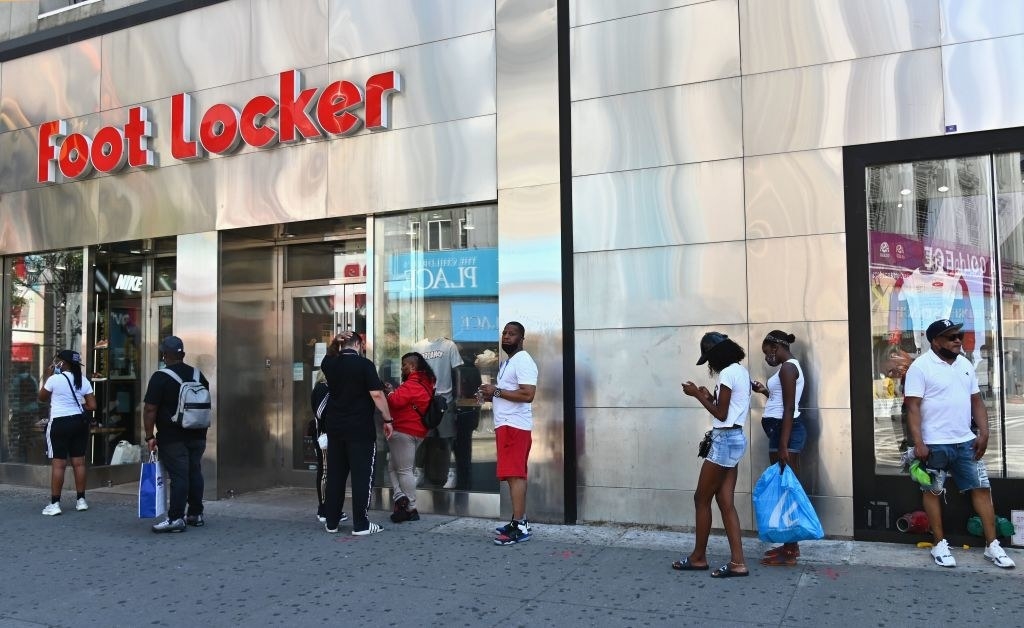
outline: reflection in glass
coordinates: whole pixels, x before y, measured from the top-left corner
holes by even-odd
[[[999,360],[992,360],[990,349],[984,375],[988,381],[991,393],[998,398],[998,391],[1002,388],[1005,413],[1003,426],[1007,477],[1024,477],[1024,155],[1020,151],[995,155],[994,164],[996,194],[995,198],[1000,260],[999,266],[1002,321],[1002,344],[999,348]],[[983,376],[979,366],[979,382]]]

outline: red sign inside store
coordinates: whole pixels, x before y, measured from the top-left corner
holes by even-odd
[[[387,130],[390,123],[390,95],[401,91],[401,76],[393,70],[371,76],[362,87],[349,81],[334,81],[322,89],[302,87],[302,77],[298,69],[280,73],[278,98],[261,94],[253,98],[240,110],[229,104],[214,104],[201,114],[197,128],[193,116],[193,98],[188,92],[171,96],[170,144],[172,156],[179,160],[196,160],[211,154],[226,154],[235,150],[242,142],[254,148],[266,148],[278,144],[288,144],[316,138],[351,135],[364,126],[371,131]],[[146,106],[129,107],[128,122],[122,127],[110,126],[101,128],[91,137],[82,133],[68,134],[66,120],[51,120],[38,127],[38,183],[56,183],[58,170],[66,179],[81,179],[92,172],[111,173],[126,168],[147,168],[156,165],[156,156],[150,145],[153,129]]]

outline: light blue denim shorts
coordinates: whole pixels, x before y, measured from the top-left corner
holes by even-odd
[[[737,465],[745,453],[747,446],[747,440],[743,428],[735,429],[720,429],[716,428],[713,431],[711,448],[707,460],[725,468],[731,468]]]

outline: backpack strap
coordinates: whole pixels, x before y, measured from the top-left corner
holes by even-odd
[[[434,396],[434,392],[429,389],[422,381],[419,381],[420,385],[428,392],[430,399],[427,404],[429,410],[429,406],[432,401]],[[425,416],[427,411],[421,413],[418,407],[415,403],[410,403],[411,407],[415,410],[422,420]]]
[[[163,373],[169,376],[176,381],[179,385],[183,383],[183,381],[180,376],[169,368],[162,368],[159,372]]]
[[[193,381],[197,383],[201,383],[200,380],[200,372],[198,368],[197,367],[193,367]]]

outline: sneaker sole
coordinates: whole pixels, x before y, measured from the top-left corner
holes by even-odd
[[[508,537],[504,538],[500,537],[494,539],[494,544],[501,546],[512,545],[522,543],[530,540],[531,536],[528,535],[514,540]]]
[[[358,536],[366,536],[382,532],[384,529],[378,526],[376,527],[372,527],[365,530],[357,531],[352,531],[351,535]]]
[[[42,513],[45,516],[58,516],[62,514],[62,512],[48,513],[44,513],[46,512]]]
[[[1011,569],[1015,568],[1015,564],[1012,563],[1007,565],[1001,564],[1000,563],[1001,558],[998,558],[985,554],[985,558],[991,562],[996,566],[1003,569]]]
[[[185,528],[177,529],[155,530],[151,530],[155,533],[160,534],[181,533],[185,532]]]

